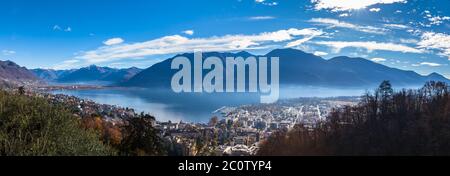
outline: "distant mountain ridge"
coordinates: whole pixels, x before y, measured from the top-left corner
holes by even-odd
[[[61,77],[70,73],[74,71],[73,69],[71,70],[61,70],[47,69],[43,69],[39,68],[37,69],[32,69],[31,71],[37,76],[42,79],[46,81],[54,81]]]
[[[30,71],[26,68],[22,67],[11,61],[7,60],[8,61],[0,61],[0,85],[3,86],[20,86],[32,84],[38,84],[42,83],[42,81]]]
[[[407,71],[389,67],[363,58],[354,58],[343,56],[337,57],[327,60],[315,55],[298,50],[292,49],[276,49],[262,56],[267,57],[280,57],[280,84],[287,85],[326,86],[351,87],[372,87],[377,85],[384,80],[388,80],[397,86],[410,86],[421,85],[427,81],[441,81],[450,83],[450,80],[437,73],[433,73],[425,76],[420,75],[413,71]],[[123,69],[96,66],[94,65],[78,69],[65,70],[37,69],[28,70],[27,68],[22,67],[11,61],[0,61],[0,83],[4,85],[6,82],[18,85],[43,82],[42,80],[49,82],[71,83],[76,82],[103,81],[110,82],[115,85],[130,87],[160,87],[169,88],[172,76],[179,70],[170,69],[171,61],[178,56],[185,56],[193,62],[194,53],[184,53],[156,64],[144,70],[134,67]],[[222,52],[209,52],[203,54],[203,58],[214,56],[218,57],[224,60],[227,57],[241,57],[246,58],[252,56],[258,57],[247,52],[243,51],[236,53]]]
[[[119,83],[125,81],[129,79],[141,71],[141,69],[134,67],[129,68],[125,69],[119,69],[107,67],[102,67],[91,65],[92,66],[85,67],[78,69],[64,70],[42,69],[33,69],[34,74],[44,80],[51,82],[65,83],[88,82],[98,82],[102,81],[106,82],[110,82],[114,84]]]
[[[337,57],[327,60],[309,53],[294,49],[276,49],[262,56],[267,57],[280,57],[280,84],[285,85],[327,86],[336,87],[371,87],[376,86],[384,80],[390,80],[395,86],[412,86],[421,85],[427,81],[443,81],[449,83],[448,79],[439,74],[434,73],[427,76],[423,76],[413,71],[407,71],[389,67],[363,58],[354,58],[343,56]],[[179,56],[187,57],[193,63],[194,53],[185,53],[156,64],[142,71],[127,81],[124,82],[120,85],[131,87],[155,87],[170,88],[171,77],[179,70],[173,70],[170,68],[172,60]],[[242,57],[246,58],[252,56],[259,57],[243,51],[236,53],[229,53],[213,52],[203,53],[203,59],[213,55],[223,60],[227,57]]]

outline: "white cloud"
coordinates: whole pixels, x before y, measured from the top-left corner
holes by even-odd
[[[325,18],[312,18],[309,22],[321,24],[323,25],[327,25],[331,27],[335,27],[346,28],[358,31],[369,33],[380,34],[384,34],[387,30],[387,29],[370,26],[362,26],[349,23],[340,21],[335,19]]]
[[[440,17],[442,16],[435,16],[433,17],[429,17],[428,20],[430,21],[430,25],[439,25],[443,23],[445,21],[450,20],[450,17],[446,16]]]
[[[387,60],[384,58],[373,58],[369,60],[372,60],[370,61],[377,62],[383,62]]]
[[[314,35],[313,35],[306,37],[295,41],[289,42],[285,47],[291,48],[289,47],[295,47],[300,45],[310,40],[316,36]]]
[[[221,52],[226,51],[230,51],[247,50],[268,48],[277,42],[286,42],[296,40],[309,40],[318,35],[323,33],[322,31],[312,28],[300,29],[292,28],[287,30],[282,30],[271,32],[264,32],[259,34],[249,35],[233,35],[217,36],[205,38],[192,38],[192,39],[178,35],[167,36],[143,42],[129,44],[113,45],[109,45],[103,46],[95,50],[85,52],[75,57],[75,59],[82,60],[89,64],[114,61],[115,60],[127,59],[150,56],[168,54],[174,54],[186,52],[203,51],[203,52],[212,51],[217,51]]]
[[[69,59],[71,60],[62,61],[64,62],[57,64],[59,65],[54,66],[53,69],[58,70],[66,69],[70,68],[74,68],[76,65],[76,64],[81,62],[80,60],[74,59]]]
[[[8,56],[16,54],[16,52],[11,50],[2,50],[2,54],[6,56]]]
[[[422,35],[423,31],[422,33],[422,30],[416,29],[408,29],[407,32],[410,33],[415,36],[419,36]]]
[[[300,39],[290,42],[285,46],[287,47],[295,47],[300,45],[316,37],[325,34],[321,31],[320,31],[313,29],[305,29],[298,33],[301,35],[305,36],[304,38]]]
[[[254,16],[252,17],[247,18],[250,20],[268,20],[275,19],[275,17],[271,16]]]
[[[328,55],[328,53],[319,51],[315,51],[314,54],[314,55],[319,56],[324,56]]]
[[[417,44],[419,41],[415,39],[405,39],[401,38],[400,41],[401,43],[410,44]]]
[[[270,6],[274,6],[278,5],[278,2],[272,1],[274,2],[268,2],[265,0],[255,0],[255,2],[263,5]]]
[[[70,32],[72,31],[72,28],[71,27],[67,27],[63,29],[62,27],[58,25],[54,25],[52,29],[55,31],[59,31]]]
[[[372,8],[368,10],[371,12],[378,12],[382,10],[379,8]]]
[[[314,43],[327,46],[334,48],[336,52],[340,52],[341,49],[346,48],[361,48],[365,49],[369,52],[376,51],[374,50],[391,51],[407,53],[423,53],[423,51],[418,49],[403,45],[391,43],[380,43],[372,41],[366,42],[357,42],[337,41],[319,41]]]
[[[429,62],[422,62],[418,64],[413,64],[411,65],[417,67],[420,66],[424,66],[437,67],[442,66],[442,64]]]
[[[187,35],[194,35],[194,30],[186,30],[181,33],[183,33]]]
[[[428,20],[429,22],[429,24],[419,23],[421,26],[430,27],[433,25],[441,25],[445,21],[450,20],[450,17],[446,16],[440,17],[442,16],[433,16],[430,11],[426,10],[422,13],[424,14],[424,18]]]
[[[410,27],[406,25],[400,24],[384,24],[385,27],[396,29],[409,29]]]
[[[54,25],[53,28],[53,30],[62,30],[62,28],[58,25]]]
[[[110,39],[109,39],[103,42],[104,44],[108,46],[120,44],[124,42],[125,41],[121,38],[112,38]]]
[[[406,0],[311,0],[311,1],[314,5],[315,10],[330,10],[335,12],[340,11],[345,11],[363,9],[376,4],[386,4],[401,3],[405,3],[408,1]]]
[[[269,3],[265,3],[264,5],[270,6],[274,6],[278,5],[278,2],[271,2]]]
[[[450,35],[449,35],[442,33],[428,32],[426,32],[422,34],[421,39],[418,44],[418,48],[429,49],[435,50],[439,51],[439,55],[446,56],[450,61]]]
[[[343,13],[338,16],[340,17],[349,17],[350,16],[349,13]]]

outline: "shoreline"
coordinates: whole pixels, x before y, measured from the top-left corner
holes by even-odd
[[[46,91],[63,90],[82,90],[99,89],[103,89],[111,86],[107,86],[89,85],[48,85],[46,86],[39,86],[35,89],[42,91]]]

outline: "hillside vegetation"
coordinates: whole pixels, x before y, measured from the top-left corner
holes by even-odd
[[[123,123],[119,125],[115,125],[93,114],[88,117],[80,117],[72,112],[65,104],[53,104],[44,98],[23,95],[23,90],[19,89],[18,93],[0,91],[0,156],[96,156],[109,155],[139,156],[146,155],[165,155],[165,151],[157,130],[151,125],[155,118],[148,115],[142,114],[137,118],[123,119]]]
[[[47,156],[62,155],[108,155],[112,154],[111,150],[100,141],[98,135],[92,131],[81,128],[79,119],[59,105],[50,105],[44,98],[32,98],[0,91],[0,155],[30,156],[43,155]]]

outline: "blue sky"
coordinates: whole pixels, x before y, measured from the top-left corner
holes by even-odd
[[[184,0],[64,0],[60,1],[48,0],[33,1],[27,0],[1,0],[0,5],[0,60],[9,59],[29,68],[50,68],[61,69],[76,68],[94,64],[121,68],[135,66],[144,68],[178,53],[198,51],[237,51],[244,50],[257,54],[263,54],[275,48],[296,48],[319,55],[327,59],[337,56],[344,55],[369,59],[391,67],[415,71],[421,74],[437,72],[450,78],[450,0],[269,0],[225,0],[221,1],[201,0],[188,1]]]

